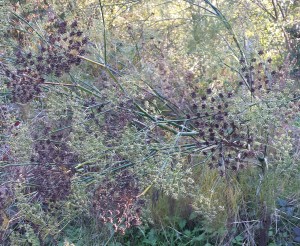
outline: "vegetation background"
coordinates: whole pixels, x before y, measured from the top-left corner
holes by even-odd
[[[300,245],[300,28],[300,0],[45,0],[0,0],[0,205],[0,245],[179,245],[260,245]]]

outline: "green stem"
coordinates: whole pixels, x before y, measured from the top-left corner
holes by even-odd
[[[107,49],[106,34],[106,27],[105,20],[104,16],[103,7],[101,0],[99,0],[100,12],[102,20],[103,26],[103,31],[104,47],[104,62],[106,66],[107,63]]]

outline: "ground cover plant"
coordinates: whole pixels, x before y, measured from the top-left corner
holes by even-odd
[[[73,0],[23,1],[1,0],[0,5],[1,22],[0,61],[0,245],[225,245],[300,245],[300,160],[299,13],[300,1],[272,0],[215,1],[205,0],[198,1],[182,0],[178,1],[144,0],[77,1]]]

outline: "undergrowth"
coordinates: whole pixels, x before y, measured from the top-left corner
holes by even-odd
[[[275,25],[276,31],[285,35],[285,47],[279,35],[271,48],[249,34],[254,45],[240,43],[244,29],[238,29],[238,19],[226,17],[230,10],[223,0],[220,6],[208,0],[202,1],[200,5],[190,1],[154,4],[150,1],[115,2],[69,1],[33,4],[7,0],[1,8],[2,26],[0,53],[0,138],[0,244],[5,245],[251,245],[296,245],[300,243],[300,180],[299,149],[300,89],[297,75],[298,57],[293,56],[298,46],[297,25],[290,27],[293,18],[285,19],[285,11],[294,17],[297,6],[273,4],[274,16],[261,4],[246,6],[253,11],[265,11],[274,23],[282,17],[282,29]],[[274,50],[278,45],[283,50],[279,55]],[[270,23],[269,17],[261,17],[265,23]],[[165,17],[161,24],[156,16]],[[253,17],[245,14],[250,24]],[[209,46],[210,39],[215,42]]]

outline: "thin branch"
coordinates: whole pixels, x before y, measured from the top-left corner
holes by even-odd
[[[100,12],[102,20],[103,26],[103,31],[104,47],[104,63],[107,64],[107,49],[106,34],[106,27],[105,20],[104,16],[103,7],[101,0],[99,0]]]
[[[277,2],[277,5],[279,9],[283,19],[287,18],[286,17],[286,16],[283,9],[282,9],[281,5]]]
[[[198,4],[196,4],[188,0],[183,0],[186,2],[194,6],[196,6],[206,11],[207,12],[211,13],[212,15],[216,16],[217,14],[210,10]]]
[[[55,85],[64,86],[76,87],[79,85],[73,84],[67,84],[63,83],[51,82],[44,82],[43,84]]]
[[[272,19],[275,21],[276,21],[276,18],[270,11],[269,12],[263,4],[261,4],[261,2],[251,0],[251,2],[253,2],[255,4],[269,15],[271,18]]]
[[[278,13],[276,5],[277,5],[277,0],[275,3],[275,0],[272,0],[273,9],[275,14],[275,19],[277,22],[278,18]]]

